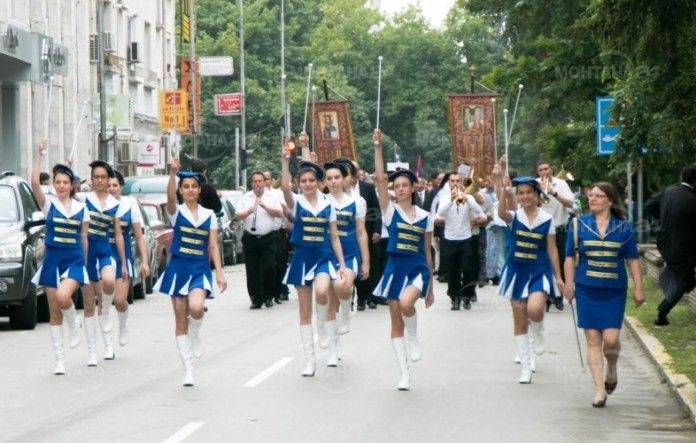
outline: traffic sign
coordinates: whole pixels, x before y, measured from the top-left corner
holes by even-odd
[[[619,127],[612,115],[612,109],[615,99],[612,97],[596,97],[596,117],[597,139],[597,146],[596,155],[611,155],[614,151],[619,134]]]
[[[234,71],[233,64],[233,58],[230,56],[208,56],[199,58],[200,66],[200,76],[228,76],[233,75]]]
[[[215,115],[223,116],[240,115],[243,107],[243,98],[241,93],[228,93],[226,94],[218,94],[214,96]]]

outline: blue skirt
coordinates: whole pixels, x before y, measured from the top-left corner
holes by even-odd
[[[160,277],[153,288],[153,291],[157,291],[172,297],[186,297],[193,289],[202,289],[206,291],[206,298],[214,298],[213,289],[213,281],[212,274],[208,260],[207,254],[203,259],[199,260],[173,255],[166,267],[164,272]]]
[[[349,257],[344,257],[345,264],[347,269],[352,271],[356,274],[356,279],[361,279],[360,267],[361,269],[361,259],[357,256],[351,256]],[[331,262],[332,266],[333,266],[334,270],[339,268],[339,264],[338,260],[334,258]]]
[[[608,329],[619,329],[622,327],[626,303],[627,291],[625,288],[610,288],[575,284],[575,293],[578,318],[578,327],[584,329],[595,329],[599,330]]]
[[[101,280],[101,273],[104,268],[108,266],[116,266],[116,260],[112,254],[111,246],[108,241],[97,241],[90,239],[88,243],[88,252],[86,268],[91,282],[97,282]]]
[[[373,293],[373,295],[391,300],[399,300],[404,290],[408,286],[415,286],[421,291],[421,298],[426,297],[428,288],[430,284],[431,275],[424,257],[414,256],[409,256],[401,254],[389,254],[383,274]]]
[[[499,295],[517,301],[526,299],[531,294],[535,292],[542,292],[552,299],[562,295],[556,284],[551,266],[536,263],[526,264],[522,264],[514,262],[508,262],[503,269],[499,286]]]
[[[310,248],[299,246],[295,246],[291,262],[287,270],[283,280],[283,284],[290,284],[296,286],[306,286],[311,285],[316,275],[320,273],[327,273],[333,281],[336,277],[335,268],[331,261],[331,255],[328,251],[318,248]]]
[[[89,277],[85,265],[84,255],[82,250],[77,248],[64,248],[46,245],[45,254],[43,262],[32,279],[32,283],[50,288],[58,288],[61,280],[68,278],[77,281],[81,287],[89,282]]]

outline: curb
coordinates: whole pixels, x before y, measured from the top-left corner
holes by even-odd
[[[632,316],[626,315],[624,322],[628,329],[644,350],[648,355],[659,371],[661,375],[675,394],[682,408],[689,416],[694,423],[696,422],[696,386],[686,375],[673,372],[671,368],[672,360],[662,345],[638,319]]]

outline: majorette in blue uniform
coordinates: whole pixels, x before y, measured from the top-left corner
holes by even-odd
[[[116,266],[116,256],[112,252],[111,244],[109,239],[113,237],[113,225],[119,206],[119,201],[112,196],[108,194],[107,195],[103,209],[97,195],[93,192],[89,192],[84,194],[78,194],[79,198],[84,201],[90,216],[90,220],[88,234],[88,243],[87,270],[91,282],[98,282],[101,278],[101,271],[107,266]]]
[[[588,214],[578,218],[578,241],[579,263],[576,268],[575,281],[575,293],[578,316],[578,328],[593,329],[621,328],[623,322],[628,286],[625,259],[639,259],[636,238],[628,220],[624,220],[612,215],[609,220],[604,236],[600,236],[594,215]],[[572,257],[574,253],[573,222],[568,225],[566,244],[566,256]]]
[[[197,210],[198,220],[197,222],[185,204],[180,204],[172,217],[173,233],[172,242],[170,246],[170,260],[154,287],[156,291],[175,297],[186,297],[192,289],[205,289],[207,298],[214,298],[209,256],[208,249],[211,230],[218,230],[214,212],[199,205]]]
[[[134,254],[131,241],[132,227],[134,223],[142,224],[142,218],[136,203],[132,197],[125,196],[121,196],[119,207],[116,217],[119,219],[124,240],[124,245],[128,275],[132,279],[137,278],[137,271],[134,266]],[[113,226],[109,229],[109,241],[111,245],[112,255],[116,262],[116,278],[122,278],[122,272],[120,260],[116,245]]]
[[[75,280],[81,286],[89,282],[81,240],[82,224],[90,220],[89,214],[84,203],[72,199],[70,208],[64,208],[56,196],[46,194],[44,207],[42,209],[46,217],[45,256],[42,264],[31,281],[35,284],[52,288],[58,288],[61,280],[67,278]]]
[[[402,293],[407,286],[415,286],[421,291],[421,298],[426,297],[431,277],[425,254],[425,233],[433,231],[433,221],[428,212],[414,205],[416,213],[414,221],[410,221],[399,205],[390,202],[387,210],[384,215],[384,221],[389,235],[387,249],[388,259],[383,275],[373,293],[374,295],[392,300],[399,300]]]
[[[541,291],[547,294],[551,299],[561,295],[556,285],[552,266],[547,248],[547,236],[556,232],[551,217],[546,211],[539,210],[531,225],[528,220],[524,210],[520,208],[514,212],[511,224],[511,231],[508,237],[506,263],[503,269],[499,289],[499,294],[508,299],[519,300],[525,299],[532,293]]]
[[[362,196],[357,199],[347,194],[343,194],[342,201],[337,201],[333,195],[327,193],[327,196],[334,208],[336,213],[338,235],[342,248],[346,268],[352,270],[359,279],[362,259],[357,237],[356,224],[356,220],[360,218],[365,218],[366,214],[366,204]],[[333,255],[331,263],[334,272],[340,266],[337,258]]]
[[[317,194],[316,208],[312,206],[304,195],[293,194],[294,202],[294,223],[290,241],[295,247],[290,265],[287,270],[283,280],[283,284],[291,284],[297,286],[306,286],[311,284],[316,274],[324,272],[329,274],[331,278],[335,279],[336,275],[329,263],[333,256],[332,248],[330,240],[330,223],[336,221],[336,212],[327,196],[316,190]]]

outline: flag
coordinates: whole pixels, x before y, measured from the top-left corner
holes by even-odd
[[[417,178],[421,179],[424,175],[422,159],[421,155],[418,155],[416,162],[416,166],[414,172]]]

